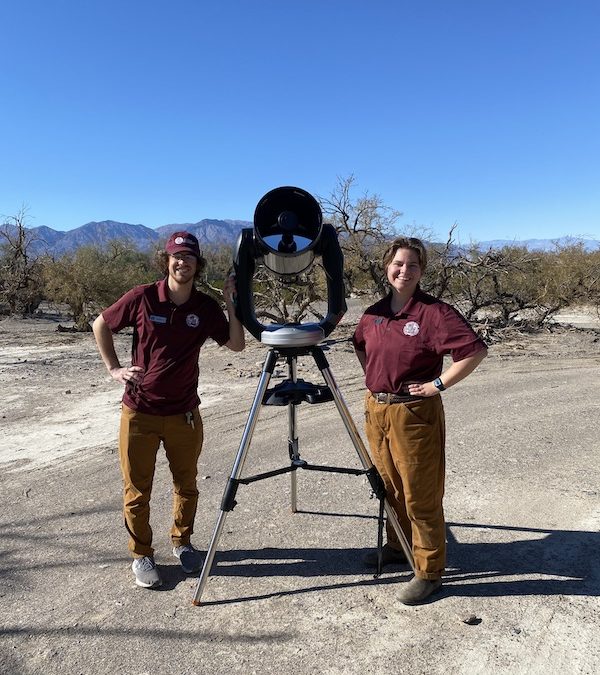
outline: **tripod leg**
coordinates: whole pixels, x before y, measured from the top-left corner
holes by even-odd
[[[383,555],[382,557],[383,543],[384,515],[385,500],[380,498],[379,501],[378,527],[377,540],[377,565],[375,578],[379,578],[381,576],[383,565]]]
[[[320,348],[315,348],[312,353],[318,366],[333,396],[337,408],[352,442],[359,456],[361,462],[365,470],[374,469],[373,464],[339,389],[331,372],[327,361]],[[396,514],[386,499],[384,504],[387,517],[397,535],[402,548],[413,571],[415,571],[414,561],[411,548],[402,530]]]
[[[298,438],[296,432],[296,406],[291,401],[288,405],[288,447],[290,459],[292,463],[299,460],[299,451]],[[297,471],[292,471],[290,475],[291,483],[291,509],[292,513],[297,513]],[[296,362],[297,364],[296,355],[288,356],[288,364],[289,378],[294,384],[297,380]]]
[[[227,512],[232,510],[235,506],[235,495],[238,485],[237,481],[241,475],[249,446],[253,435],[262,401],[277,361],[277,354],[272,348],[267,355],[254,399],[245,427],[229,480],[224,492],[221,504],[221,508],[200,576],[199,576],[192,603],[196,605],[201,605],[201,597],[213,564],[215,554],[225,521]]]

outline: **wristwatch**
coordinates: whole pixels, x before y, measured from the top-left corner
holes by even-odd
[[[434,386],[441,392],[443,392],[446,388],[445,386],[439,377],[433,381]]]

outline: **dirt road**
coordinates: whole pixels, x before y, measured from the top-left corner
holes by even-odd
[[[115,447],[120,391],[107,379],[90,335],[57,333],[55,319],[0,320],[0,385],[2,392],[0,451],[0,672],[15,675],[35,673],[56,674],[320,673],[597,673],[600,669],[600,513],[599,404],[600,332],[563,331],[509,341],[491,348],[489,357],[472,377],[444,394],[448,423],[447,513],[450,562],[442,593],[432,603],[409,609],[396,600],[398,589],[411,576],[406,568],[392,568],[376,581],[361,564],[362,555],[376,542],[376,506],[362,477],[299,471],[299,513],[290,514],[290,476],[274,478],[239,489],[236,509],[227,517],[215,568],[205,590],[203,607],[190,605],[195,582],[182,574],[168,544],[171,493],[165,458],[159,462],[152,501],[156,556],[166,583],[159,592],[135,587],[121,521],[120,478]],[[200,464],[200,504],[194,543],[206,550],[267,350],[253,342],[240,356],[208,344],[201,356],[201,393],[207,440]],[[298,408],[298,427],[302,457],[314,463],[356,467],[360,465],[333,403]],[[263,407],[245,467],[245,475],[287,465],[287,418],[285,408]],[[347,340],[352,328],[348,321],[335,332],[327,355],[335,378],[358,425],[362,430],[363,381]],[[299,359],[299,376],[318,383],[320,376],[308,358]],[[127,354],[128,336],[122,336],[118,347]],[[275,381],[286,375],[282,366]]]

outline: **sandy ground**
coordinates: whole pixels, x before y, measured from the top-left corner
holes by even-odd
[[[491,348],[489,357],[472,377],[444,394],[448,423],[448,465],[446,507],[449,549],[448,571],[442,593],[431,603],[411,609],[395,600],[399,587],[411,577],[406,567],[388,568],[379,580],[362,567],[361,558],[376,540],[376,504],[363,477],[299,471],[299,513],[290,513],[290,477],[280,476],[239,489],[236,509],[228,515],[214,568],[199,608],[190,604],[196,581],[184,576],[170,552],[168,537],[171,502],[169,476],[164,457],[159,460],[152,502],[156,555],[165,583],[160,591],[147,591],[134,586],[121,520],[120,477],[115,451],[120,388],[106,376],[90,335],[55,332],[59,317],[0,321],[0,466],[0,674],[191,673],[595,673],[600,671],[600,589],[599,410],[600,332],[596,318],[571,311],[567,319],[590,330],[562,330],[508,340]],[[250,338],[247,350],[238,356],[209,343],[202,352],[200,392],[207,440],[200,462],[200,502],[194,541],[198,548],[207,548],[267,349]],[[302,458],[317,464],[358,467],[358,460],[333,403],[298,408],[298,428]],[[332,336],[326,353],[333,373],[359,429],[362,425],[363,380],[348,341],[356,315],[350,313]],[[287,424],[285,408],[263,407],[243,474],[287,466]],[[320,384],[321,378],[310,358],[299,358],[299,376]],[[125,360],[130,337],[118,337],[118,347]],[[287,375],[282,363],[273,383]]]

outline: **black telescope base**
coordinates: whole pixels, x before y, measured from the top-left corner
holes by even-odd
[[[367,476],[372,493],[379,501],[379,509],[377,531],[377,544],[378,560],[376,577],[381,574],[384,518],[385,513],[398,536],[405,554],[414,570],[412,552],[398,522],[396,515],[387,502],[383,480],[372,463],[331,372],[322,348],[315,345],[303,347],[272,347],[267,354],[257,388],[230,476],[221,501],[220,510],[204,564],[198,580],[193,600],[193,605],[200,605],[202,594],[212,567],[227,513],[235,509],[237,491],[240,485],[245,485],[287,473],[291,474],[291,510],[297,512],[297,488],[296,477],[297,469]],[[302,403],[315,404],[334,401],[363,467],[359,469],[310,464],[300,457],[298,439],[296,431],[296,407]],[[243,478],[242,471],[261,407],[266,405],[286,406],[288,411],[288,448],[290,465],[282,468]],[[296,378],[297,356],[312,356],[325,381],[325,385],[316,385]],[[287,359],[289,378],[271,389],[267,388],[278,359]]]

